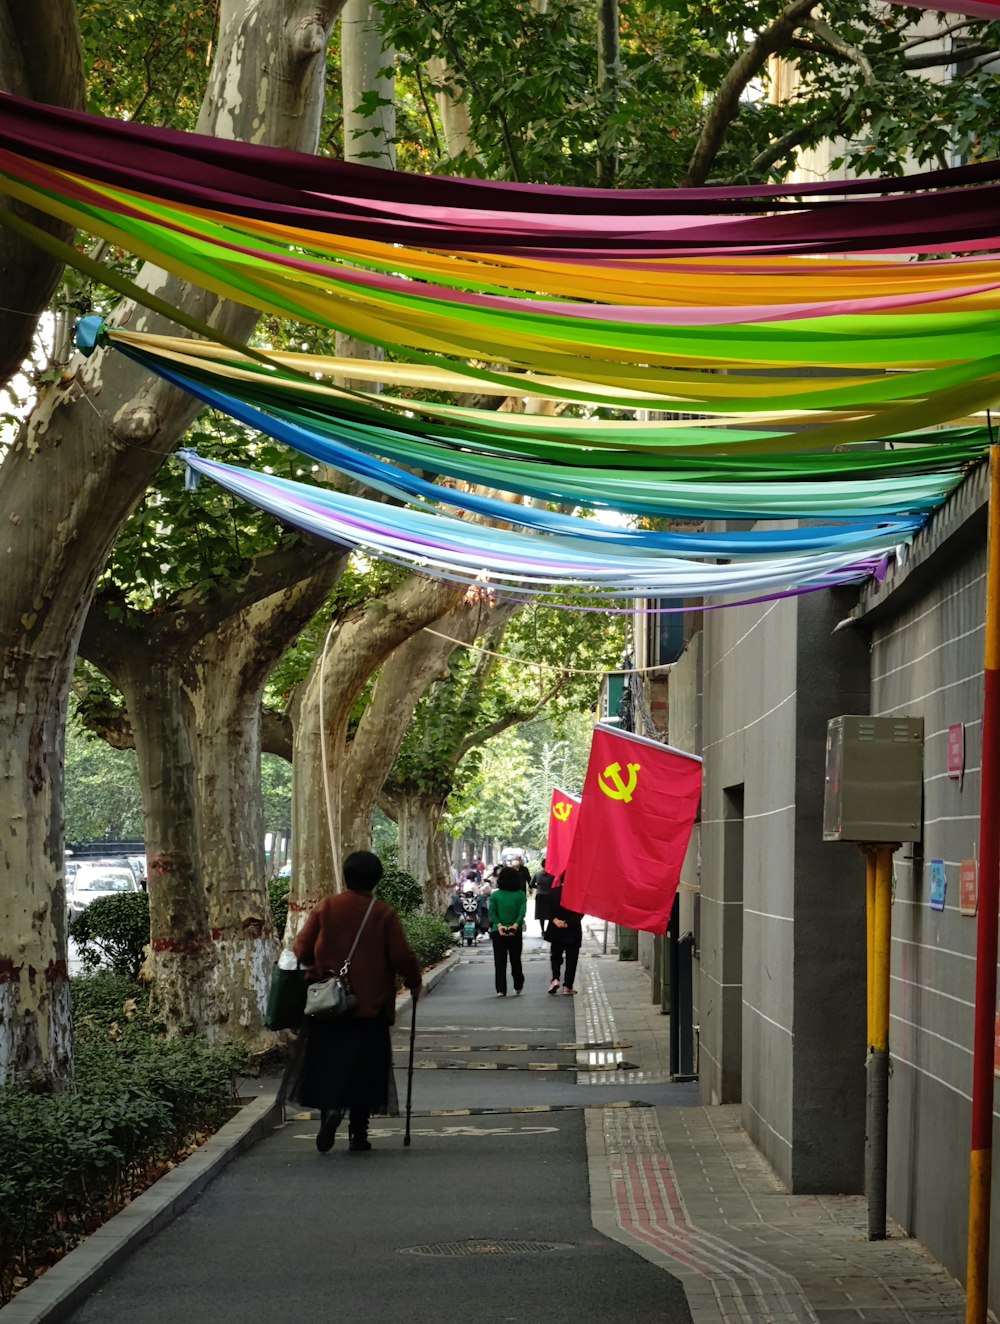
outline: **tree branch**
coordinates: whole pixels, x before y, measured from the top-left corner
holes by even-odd
[[[515,182],[519,182],[521,177],[518,157],[509,124],[501,106],[497,105],[493,108],[497,117],[510,164],[512,177]],[[469,68],[456,44],[445,32],[441,31],[441,39],[456,70],[465,77],[466,87],[471,89],[475,86],[470,74]],[[433,18],[437,18],[435,11],[425,0],[416,0],[420,8]]]
[[[293,731],[291,719],[287,713],[272,709],[261,707],[261,752],[271,754],[292,763],[293,741]]]
[[[824,114],[783,134],[772,142],[755,157],[748,168],[748,174],[751,181],[758,178],[763,178],[768,170],[790,151],[807,141],[822,123],[829,118],[829,111]],[[835,124],[840,127],[842,112],[835,117]]]
[[[758,35],[729,69],[709,110],[682,182],[682,187],[695,187],[703,185],[717,156],[729,126],[739,114],[741,96],[752,79],[760,73],[770,56],[785,48],[796,30],[816,6],[819,0],[792,0],[762,33]]]
[[[297,538],[290,544],[260,554],[250,561],[244,574],[221,590],[212,586],[207,593],[199,587],[178,595],[159,617],[174,617],[172,632],[192,639],[200,637],[209,625],[221,624],[283,589],[346,560],[344,549],[310,537]]]
[[[932,32],[923,33],[902,43],[896,48],[896,52],[902,52],[927,43],[969,28],[975,25],[976,19],[963,19],[952,24],[941,27]]]
[[[841,55],[860,69],[863,81],[868,86],[874,85],[876,81],[873,69],[868,59],[861,50],[846,40],[821,18],[811,17],[804,20],[803,27],[813,32],[834,52]]]
[[[77,713],[84,727],[115,749],[126,750],[135,748],[134,732],[125,706],[120,707],[111,701],[110,697],[88,685],[83,677],[78,675],[74,677],[72,688],[77,701]]]
[[[566,677],[561,677],[530,709],[514,710],[475,732],[469,734],[459,745],[457,753],[456,766],[468,752],[486,743],[495,736],[514,725],[523,724],[538,716],[548,702],[558,694],[566,683]]]

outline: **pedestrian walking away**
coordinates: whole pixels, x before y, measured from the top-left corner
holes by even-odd
[[[525,864],[521,855],[515,855],[507,867],[515,871],[518,878],[518,884],[526,895],[531,879],[531,875]]]
[[[496,992],[498,996],[507,996],[507,965],[509,960],[515,995],[520,995],[524,984],[522,961],[523,930],[526,912],[527,899],[517,872],[514,868],[503,868],[498,876],[497,887],[490,896],[491,937],[494,955]]]
[[[551,890],[554,883],[553,875],[546,870],[546,860],[544,856],[541,860],[541,867],[533,876],[531,882],[535,894],[534,909],[535,918],[539,923],[543,938],[546,925],[550,919]]]
[[[582,941],[582,915],[565,907],[562,901],[564,872],[552,887],[550,894],[550,920],[543,935],[551,945],[551,979],[548,990],[550,994],[557,994],[561,990],[564,995],[575,995],[575,977]],[[561,969],[565,960],[565,970]]]
[[[349,1113],[349,1149],[354,1152],[369,1151],[368,1125],[371,1114],[398,1115],[389,1030],[395,1015],[396,975],[400,976],[416,1001],[421,987],[421,971],[396,912],[388,904],[371,896],[383,873],[381,861],[371,852],[355,852],[344,859],[343,870],[346,892],[324,898],[312,909],[293,947],[310,980],[324,979],[342,968],[354,943],[348,978],[355,1003],[354,1011],[330,1020],[307,1019],[301,1072],[289,1091],[297,1103],[320,1111],[321,1123],[315,1146],[323,1154],[333,1146],[336,1132],[345,1112]]]

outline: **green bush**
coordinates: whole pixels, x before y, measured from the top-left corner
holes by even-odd
[[[415,913],[422,907],[424,899],[422,887],[412,875],[391,864],[386,869],[375,890],[377,897],[392,906],[402,918]]]
[[[70,922],[69,933],[78,946],[85,970],[92,973],[105,962],[115,974],[135,979],[144,958],[144,947],[150,943],[150,926],[148,897],[145,892],[125,892],[96,898]]]
[[[232,1114],[236,1078],[244,1061],[240,1051],[215,1048],[195,1038],[167,1039],[164,1028],[149,1008],[149,995],[142,988],[112,973],[72,980],[75,1066],[74,1087],[64,1093],[47,1095],[12,1086],[0,1091],[0,1304],[148,1185],[169,1164],[180,1159],[197,1138],[218,1128]]]
[[[417,913],[410,913],[401,918],[408,939],[423,969],[435,964],[451,951],[453,946],[453,935],[450,926],[443,920],[435,916]]]
[[[268,884],[268,893],[269,905],[275,934],[280,943],[285,930],[287,919],[290,882],[289,878],[273,878]]]

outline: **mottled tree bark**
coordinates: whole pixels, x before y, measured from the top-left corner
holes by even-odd
[[[403,642],[460,603],[465,589],[414,574],[383,598],[373,600],[335,620],[292,709],[294,729],[293,788],[293,868],[287,937],[296,933],[306,913],[321,897],[342,888],[341,863],[345,847],[343,786],[351,713],[368,679]],[[327,756],[324,774],[323,745]]]
[[[267,902],[260,781],[260,718],[262,690],[273,666],[328,593],[347,559],[339,550],[299,544],[257,557],[244,577],[224,592],[184,595],[180,601],[149,614],[131,613],[107,594],[95,600],[84,630],[80,651],[119,685],[125,697],[138,757],[143,797],[150,898],[152,965],[159,1008],[173,1031],[196,1029],[215,1041],[241,1041],[253,1050],[268,1042],[262,1019],[275,943]]]
[[[344,155],[346,160],[395,170],[396,158],[395,147],[396,125],[394,51],[383,44],[381,11],[375,0],[346,0],[341,18],[341,50],[344,132]],[[374,94],[378,97],[369,114],[361,109],[363,99]]]
[[[434,94],[440,117],[444,136],[444,147],[446,156],[453,159],[464,153],[471,157],[477,156],[468,103],[454,72],[443,57],[434,57],[427,63],[427,72],[436,90]]]
[[[0,1083],[20,1075],[60,1083],[70,1074],[68,985],[65,962],[62,793],[65,713],[76,649],[96,578],[120,525],[200,406],[183,394],[155,380],[123,356],[101,350],[44,393],[0,466],[0,510],[4,511],[3,593],[0,597],[0,1013]],[[326,36],[344,0],[221,0],[219,40],[198,127],[201,132],[308,150],[316,147],[322,103]],[[232,335],[247,336],[256,321],[256,310],[228,305],[146,266],[139,283]],[[176,329],[129,305],[120,306],[111,321],[151,331]]]
[[[384,793],[380,800],[389,809],[398,829],[398,865],[421,883],[426,907],[433,912],[444,911],[450,891],[450,872],[440,832],[440,823],[444,812],[446,797],[413,791],[393,789]]]
[[[419,700],[434,680],[448,678],[447,661],[456,648],[454,639],[467,644],[491,627],[500,613],[507,618],[514,608],[506,607],[493,612],[482,603],[463,603],[434,623],[435,633],[420,631],[400,645],[382,665],[368,704],[343,758],[340,836],[342,851],[370,848],[372,817],[380,792],[390,772]]]

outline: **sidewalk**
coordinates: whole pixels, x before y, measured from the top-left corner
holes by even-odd
[[[867,1204],[862,1196],[789,1196],[741,1128],[739,1107],[658,1106],[650,1108],[592,1108],[587,1111],[587,1137],[593,1222],[597,1230],[629,1247],[682,1281],[695,1324],[811,1321],[820,1324],[964,1324],[966,1299],[960,1285],[920,1245],[891,1223],[886,1242],[867,1241]],[[650,978],[638,962],[619,963],[613,955],[599,957],[599,944],[587,943],[592,956],[583,958],[575,1016],[579,1042],[607,1039],[628,1042],[622,1057],[640,1068],[634,1078],[651,1084],[666,1077],[669,1022],[650,1001]]]
[[[868,1243],[863,1197],[788,1195],[741,1129],[739,1107],[696,1107],[697,1085],[668,1081],[668,1021],[651,1002],[646,971],[586,940],[574,999],[548,997],[547,951],[534,936],[526,944],[524,997],[496,1001],[489,950],[459,951],[427,980],[439,985],[418,1014],[413,1147],[402,1148],[403,1119],[374,1119],[375,1152],[359,1160],[340,1142],[329,1156],[315,1154],[316,1116],[290,1107],[285,1123],[274,1125],[274,1077],[256,1082],[256,1100],[204,1148],[159,1182],[0,1311],[4,1324],[172,1324],[184,1317],[234,1324],[286,1314],[291,1299],[310,1312],[327,1309],[334,1283],[340,1318],[459,1324],[472,1313],[484,1324],[545,1319],[547,1324],[578,1324],[581,1314],[627,1324],[963,1324],[963,1291],[920,1245],[891,1226],[889,1241]],[[405,1095],[406,997],[395,1042],[398,1086]]]

